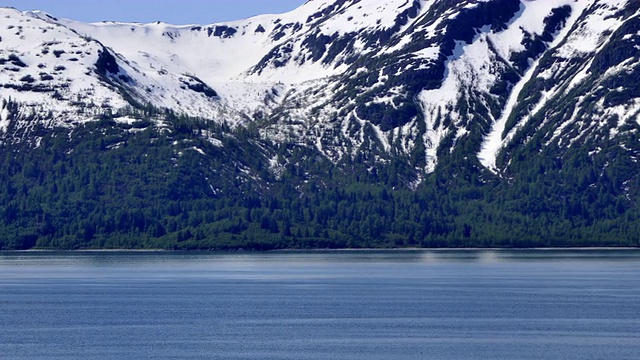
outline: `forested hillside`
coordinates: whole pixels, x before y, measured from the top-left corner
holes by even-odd
[[[163,249],[280,249],[390,247],[425,247],[640,246],[640,0],[324,0],[309,1],[294,11],[219,24],[178,26],[160,22],[148,24],[108,22],[86,24],[40,12],[0,8],[0,249],[158,248]]]
[[[634,164],[614,162],[603,170],[606,158],[593,161],[579,153],[563,159],[538,157],[510,178],[501,178],[489,172],[445,167],[411,189],[415,174],[408,165],[409,159],[397,158],[382,165],[363,158],[335,165],[318,153],[294,144],[278,144],[262,139],[254,129],[236,129],[171,114],[160,115],[149,109],[134,112],[138,117],[151,119],[166,118],[167,127],[152,126],[152,119],[123,124],[105,116],[102,120],[73,129],[47,133],[37,148],[2,146],[0,248],[9,249],[159,248],[164,249],[280,249],[394,247],[444,247],[619,246],[638,246],[640,225],[637,203],[629,200],[621,187],[638,185],[619,183],[626,173],[635,171]],[[214,144],[200,134],[222,139]]]

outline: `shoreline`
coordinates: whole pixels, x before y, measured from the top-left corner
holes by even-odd
[[[81,249],[75,250],[53,249],[4,250],[0,250],[0,254],[5,253],[109,253],[165,253],[169,254],[174,253],[186,254],[191,253],[242,253],[299,253],[303,252],[310,253],[316,252],[320,253],[341,252],[437,252],[494,251],[511,251],[515,252],[520,251],[640,251],[640,247],[544,247],[522,248],[505,248],[491,247],[483,248],[479,247],[457,248],[445,248],[351,248],[329,249],[283,249],[262,251],[241,249],[233,250],[181,250],[151,249]]]

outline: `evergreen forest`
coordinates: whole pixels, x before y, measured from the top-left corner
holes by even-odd
[[[39,141],[4,142],[0,149],[0,249],[106,249],[245,250],[367,248],[508,247],[640,246],[639,187],[635,163],[615,153],[621,150],[615,143],[595,157],[577,148],[558,157],[552,148],[533,158],[524,152],[513,156],[518,160],[503,174],[493,174],[459,152],[445,156],[434,173],[425,175],[415,170],[410,156],[394,156],[380,162],[369,152],[333,163],[310,147],[292,143],[276,143],[264,138],[255,126],[235,127],[148,108],[128,111],[142,120],[131,123],[118,121],[120,115],[104,115],[100,121],[90,122],[72,129],[60,128],[52,130],[35,127],[29,134]]]

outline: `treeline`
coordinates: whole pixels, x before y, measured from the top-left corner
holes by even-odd
[[[417,177],[408,159],[400,157],[380,166],[363,156],[334,165],[311,149],[290,144],[278,145],[261,138],[256,129],[236,128],[149,109],[131,112],[148,120],[126,125],[109,116],[73,130],[40,131],[42,138],[39,148],[6,144],[1,147],[0,190],[0,249],[72,249],[105,248],[196,250],[429,247],[640,246],[640,215],[636,200],[623,190],[630,185],[628,179],[636,170],[624,161],[608,161],[607,171],[602,172],[599,162],[578,152],[561,161],[552,156],[542,156],[526,162],[511,176],[496,177],[471,166],[462,168],[445,163],[413,191],[407,185]],[[152,125],[159,116],[169,128]]]

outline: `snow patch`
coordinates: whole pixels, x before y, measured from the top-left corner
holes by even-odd
[[[127,116],[122,116],[124,117],[114,117],[113,120],[117,123],[131,125],[141,120],[139,120],[139,119]]]
[[[506,124],[511,116],[525,85],[531,80],[538,69],[540,59],[536,59],[522,77],[514,86],[508,98],[500,117],[494,123],[488,135],[485,136],[481,149],[477,156],[482,165],[493,172],[497,172],[496,162],[498,153],[515,135],[517,131],[530,119],[531,115],[527,115],[524,119],[520,119],[514,128],[503,139],[503,134],[505,130]],[[565,26],[556,36],[549,46],[550,48],[554,48],[563,42],[572,29],[573,25],[577,20],[587,6],[587,2],[581,2],[558,0],[553,0],[556,6],[569,5],[572,7],[572,12]],[[549,14],[549,10],[539,5],[547,5],[547,1],[530,1],[524,3],[526,8],[524,13],[530,14],[527,12],[531,9],[540,21]],[[536,104],[536,109],[540,110],[551,96],[545,94],[539,104]],[[535,15],[530,18],[536,18]],[[537,30],[542,31],[539,27]]]
[[[4,133],[6,133],[8,129],[9,123],[9,118],[10,114],[9,113],[8,105],[9,104],[5,103],[4,99],[0,98],[0,102],[2,102],[2,108],[0,111],[0,130]]]
[[[191,147],[190,149],[195,151],[202,155],[206,156],[206,154],[203,150],[199,148],[194,146],[195,147]]]
[[[493,70],[497,64],[492,54],[487,32],[489,28],[484,28],[482,33],[470,44],[457,40],[453,54],[447,63],[443,82],[440,88],[431,90],[423,90],[419,95],[427,130],[424,136],[426,151],[427,166],[426,171],[433,172],[437,164],[437,150],[442,140],[449,134],[449,130],[444,127],[445,117],[449,117],[455,125],[462,117],[456,111],[458,99],[471,91],[483,93],[488,93],[496,80]],[[459,130],[462,126],[456,126]]]

